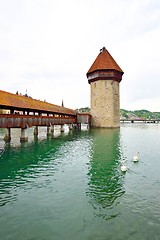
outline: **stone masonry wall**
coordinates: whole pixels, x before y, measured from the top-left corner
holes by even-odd
[[[92,127],[116,128],[120,126],[120,113],[119,92],[119,84],[117,81],[109,80],[99,80],[94,82],[93,81],[90,85],[91,89],[91,107]]]

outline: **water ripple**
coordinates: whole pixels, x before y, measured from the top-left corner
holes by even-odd
[[[149,146],[147,149],[147,136],[152,134],[145,129],[127,127],[120,130],[93,129],[87,132],[77,132],[66,135],[60,135],[54,138],[13,146],[5,146],[5,151],[0,159],[0,220],[1,228],[0,233],[3,239],[24,239],[50,239],[57,236],[57,239],[118,239],[140,239],[159,239],[160,214],[159,191],[159,170],[160,166],[159,153],[151,155],[156,147],[155,143],[159,139],[160,131],[155,131]],[[141,148],[141,160],[137,165],[131,161],[133,153],[138,144]],[[129,169],[124,176],[120,170],[121,160],[126,160]]]

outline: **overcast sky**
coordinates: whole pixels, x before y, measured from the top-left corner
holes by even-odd
[[[36,99],[45,100],[60,106],[63,98],[65,108],[76,108],[90,106],[90,87],[86,78],[86,74],[91,65],[99,53],[100,49],[105,46],[124,72],[123,78],[120,84],[120,97],[121,107],[129,110],[142,109],[147,109],[153,111],[160,111],[160,0],[49,0],[0,0],[0,89],[14,93],[18,90],[19,93],[25,94],[27,89],[28,95]]]

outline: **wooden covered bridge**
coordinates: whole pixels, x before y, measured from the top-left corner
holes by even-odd
[[[0,90],[0,108],[6,111],[0,114],[0,128],[6,128],[6,134],[4,138],[8,142],[11,138],[11,128],[21,128],[21,134],[20,141],[26,141],[27,139],[26,133],[26,129],[30,127],[34,127],[34,133],[37,137],[38,133],[38,126],[47,126],[47,134],[50,134],[53,130],[54,125],[61,125],[61,131],[63,131],[63,126],[66,124],[70,125],[70,127],[76,126],[80,127],[82,123],[90,125],[90,114],[84,114],[78,113],[74,110],[66,108],[62,106],[58,106],[44,101],[36,100],[31,98],[26,95],[24,96],[7,92]]]

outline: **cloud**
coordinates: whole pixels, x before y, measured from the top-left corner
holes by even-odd
[[[50,0],[6,0],[0,2],[0,29],[1,33],[0,44],[0,77],[1,89],[12,92],[18,91],[25,93],[27,88],[29,94],[38,99],[45,99],[56,104],[61,103],[62,98],[68,107],[82,107],[89,106],[90,90],[88,82],[86,77],[86,73],[99,53],[99,49],[105,46],[123,70],[124,74],[121,84],[121,108],[129,108],[146,103],[146,107],[155,108],[160,111],[157,101],[159,97],[158,91],[160,74],[158,69],[160,60],[159,48],[160,36],[160,3],[156,0],[129,1],[125,0],[100,0],[76,1],[70,0],[66,1]],[[147,104],[147,99],[151,103]]]

